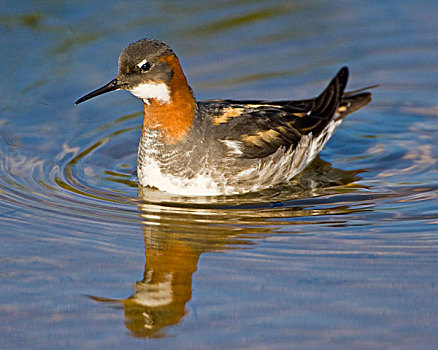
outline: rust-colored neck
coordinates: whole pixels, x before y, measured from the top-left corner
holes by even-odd
[[[193,122],[196,108],[196,103],[192,92],[188,84],[177,57],[172,55],[168,56],[162,58],[172,68],[173,74],[169,87],[170,91],[170,102],[163,103],[154,99],[150,100],[150,104],[144,104],[144,112],[143,133],[147,132],[147,129],[160,130],[162,134],[163,141],[169,144],[181,141],[186,135]]]

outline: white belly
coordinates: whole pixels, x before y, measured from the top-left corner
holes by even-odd
[[[181,156],[189,160],[191,156],[190,151],[182,153],[177,152],[161,155],[154,145],[157,139],[153,137],[142,138],[139,148],[137,172],[140,185],[154,187],[164,192],[187,196],[210,196],[239,194],[247,192],[254,192],[287,182],[300,173],[316,156],[322,149],[342,120],[338,120],[330,123],[316,139],[310,134],[303,137],[295,149],[286,150],[282,148],[266,158],[254,160],[247,166],[239,166],[239,158],[231,159],[220,162],[209,159],[194,172],[190,167],[190,161],[181,162]]]

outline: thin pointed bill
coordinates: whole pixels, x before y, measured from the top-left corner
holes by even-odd
[[[93,91],[78,99],[75,103],[75,105],[76,105],[92,98],[108,92],[114,91],[122,88],[127,84],[120,83],[118,79],[116,78],[115,78],[107,84]]]

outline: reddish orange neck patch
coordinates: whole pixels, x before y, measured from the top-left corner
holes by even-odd
[[[163,61],[167,62],[173,71],[173,76],[169,86],[170,92],[170,101],[167,103],[162,103],[154,99],[151,100],[149,105],[144,104],[144,113],[143,132],[147,132],[146,129],[161,130],[164,142],[171,144],[183,140],[193,122],[196,108],[196,103],[192,92],[188,84],[177,57],[173,55],[169,56],[163,57]]]

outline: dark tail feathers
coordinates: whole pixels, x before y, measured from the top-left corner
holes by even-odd
[[[369,103],[372,99],[371,92],[364,91],[378,87],[380,85],[373,85],[364,88],[352,91],[347,92],[343,94],[340,104],[338,108],[338,112],[341,118],[343,118],[349,114],[361,108]]]
[[[363,107],[371,101],[371,94],[372,93],[365,91],[376,87],[379,85],[374,85],[353,91],[345,92],[344,91],[348,81],[349,72],[348,67],[342,67],[326,88],[315,100],[315,106],[313,110],[315,114],[320,113],[323,111],[330,115],[334,115],[335,108],[337,113],[337,119],[341,119],[353,112]],[[333,114],[327,113],[329,110],[333,110]]]
[[[337,109],[342,98],[348,79],[349,72],[347,67],[343,67],[330,82],[325,90],[313,101],[313,105],[311,109],[313,115],[328,116],[333,116]]]

